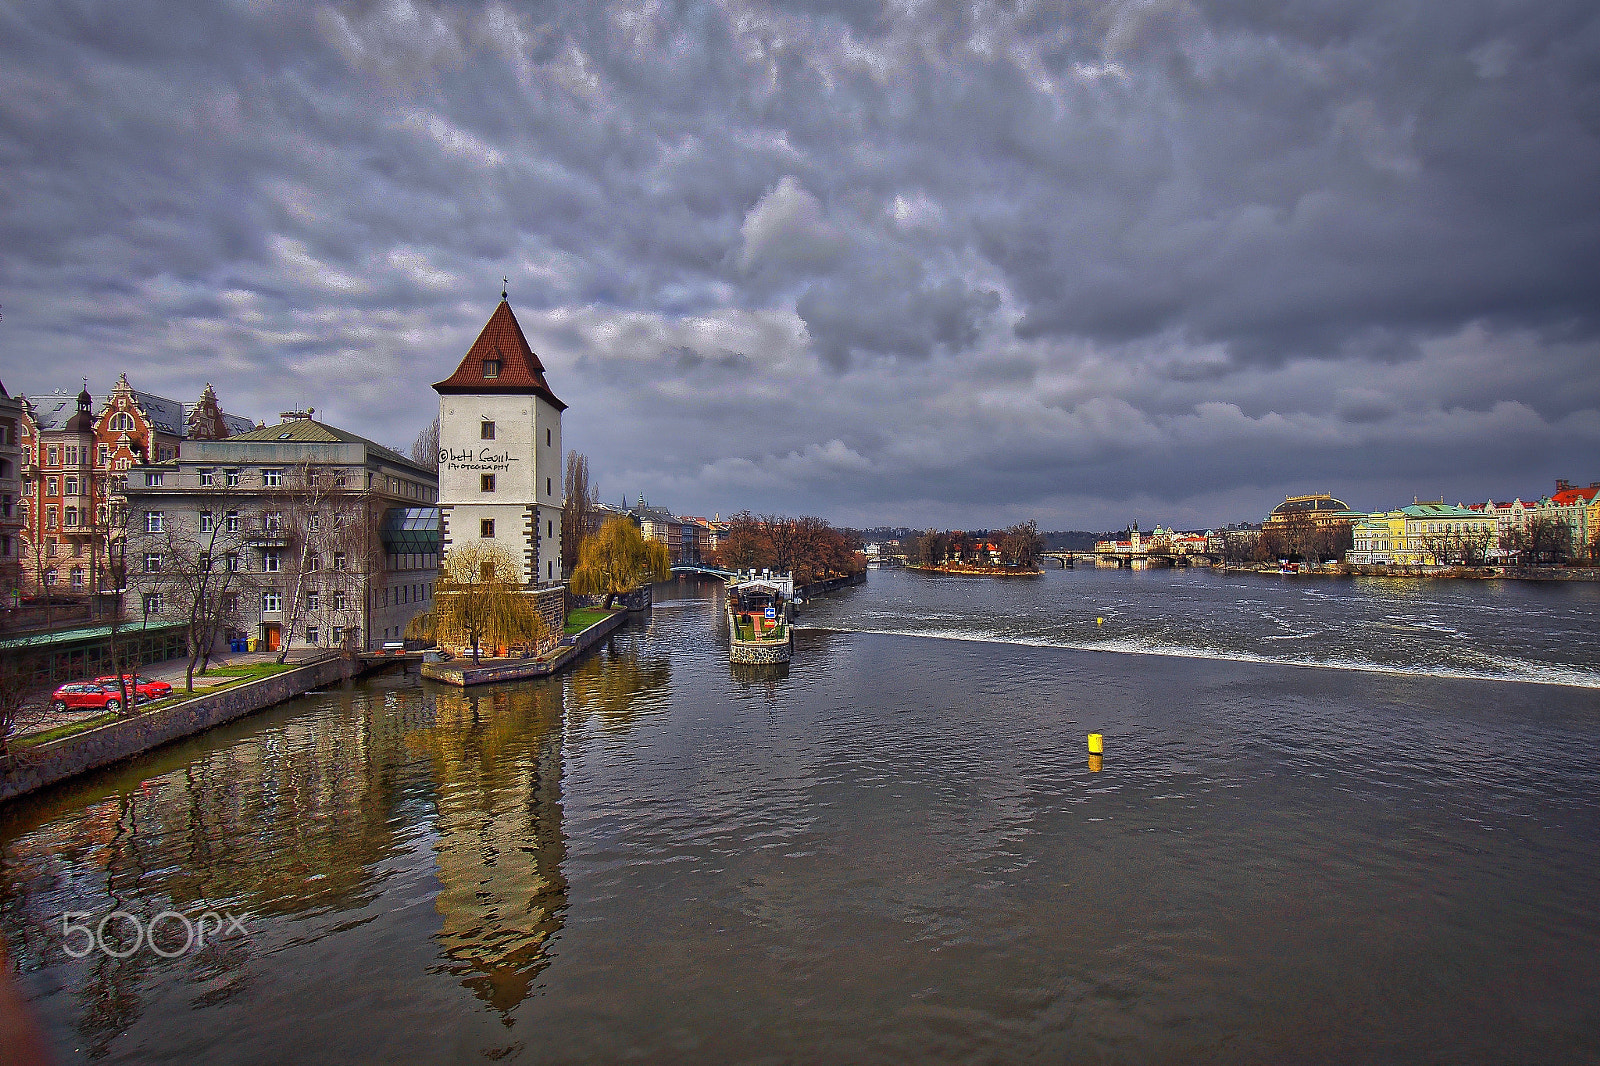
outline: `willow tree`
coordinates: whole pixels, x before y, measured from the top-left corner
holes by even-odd
[[[509,551],[496,545],[480,542],[473,542],[451,548],[444,558],[435,591],[433,612],[413,618],[406,635],[435,641],[442,646],[471,649],[474,664],[479,661],[482,647],[543,646],[551,636],[549,627],[522,584],[520,566]]]
[[[609,610],[616,596],[629,592],[646,582],[670,580],[670,561],[667,545],[653,540],[646,540],[638,527],[627,517],[611,518],[596,534],[586,539],[582,547],[578,564],[572,575],[571,588],[577,594],[604,595],[604,607]]]

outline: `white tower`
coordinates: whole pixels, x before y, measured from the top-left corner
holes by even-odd
[[[440,394],[440,453],[439,492],[445,552],[452,546],[485,540],[505,548],[522,561],[524,581],[533,586],[562,580],[560,529],[562,462],[561,413],[567,406],[548,389],[542,364],[529,346],[503,294],[501,301],[453,375],[432,387]]]

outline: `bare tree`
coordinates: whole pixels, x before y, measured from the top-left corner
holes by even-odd
[[[584,540],[594,532],[594,520],[598,512],[598,490],[591,483],[587,457],[575,450],[568,450],[564,480],[564,498],[561,521],[562,527],[562,552],[564,569],[569,577],[577,566]]]
[[[1036,522],[1031,520],[1025,523],[1020,523],[1006,529],[1000,539],[1001,558],[1004,565],[1027,569],[1037,568],[1040,556],[1044,548],[1044,539],[1039,533]]]
[[[365,498],[347,486],[345,472],[306,461],[285,472],[282,492],[270,497],[262,513],[263,530],[278,533],[283,552],[277,559],[290,593],[284,604],[286,616],[277,661],[285,662],[296,632],[314,618],[319,622],[332,615],[359,617],[359,607],[351,607],[364,593],[363,577],[373,572],[373,553],[379,551],[373,529],[376,519]]]
[[[436,416],[430,425],[418,434],[411,447],[410,454],[413,461],[437,473],[439,468],[440,456],[440,419]]]
[[[161,596],[166,612],[184,619],[189,657],[186,673],[186,690],[192,692],[195,674],[204,670],[218,640],[230,626],[238,624],[240,596],[256,590],[258,574],[246,569],[247,547],[237,512],[228,512],[226,497],[202,497],[193,523],[174,515],[168,517],[159,533],[147,533],[139,538],[139,561],[143,573],[140,584]]]

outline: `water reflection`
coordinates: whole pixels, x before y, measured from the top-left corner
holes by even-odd
[[[567,709],[575,728],[592,715],[606,732],[620,735],[628,730],[639,715],[661,707],[671,675],[670,660],[659,653],[646,658],[640,654],[640,640],[633,635],[615,638],[598,652],[577,665],[567,676]]]
[[[435,854],[440,885],[434,904],[441,921],[437,935],[445,970],[504,1017],[528,996],[539,973],[548,965],[547,943],[561,929],[568,888],[561,867],[565,854],[561,801],[562,749],[562,684],[557,680],[462,692],[440,686],[425,697],[433,709],[433,726],[408,733],[405,744],[429,758],[438,791]]]
[[[81,1005],[75,1027],[92,1059],[108,1052],[111,1041],[143,1014],[147,987],[175,977],[193,990],[193,1006],[218,1005],[250,988],[253,942],[247,937],[213,937],[202,949],[168,957],[137,947],[132,919],[111,920],[103,930],[109,952],[93,951],[80,961],[66,956],[62,914],[86,913],[91,924],[114,912],[125,912],[146,928],[161,911],[178,911],[193,920],[206,911],[250,916],[250,920],[360,908],[378,894],[378,862],[398,849],[387,818],[396,793],[394,768],[374,739],[372,714],[359,712],[350,694],[343,695],[340,714],[294,720],[195,757],[186,763],[91,802],[78,817],[52,822],[0,848],[0,910],[13,952],[27,970],[49,965],[77,971],[69,983]],[[164,930],[174,938],[169,951],[185,943],[181,924],[169,919]]]

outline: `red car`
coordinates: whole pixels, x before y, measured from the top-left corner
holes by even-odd
[[[130,689],[136,688],[140,696],[146,700],[161,699],[171,694],[173,690],[172,685],[166,682],[147,678],[142,675],[123,675]],[[94,679],[97,684],[118,687],[118,680],[115,674]]]
[[[52,709],[59,714],[71,710],[120,711],[122,707],[122,693],[115,684],[103,684],[96,682],[71,682],[58,687],[52,695]],[[135,690],[132,697],[136,703],[142,700]]]

